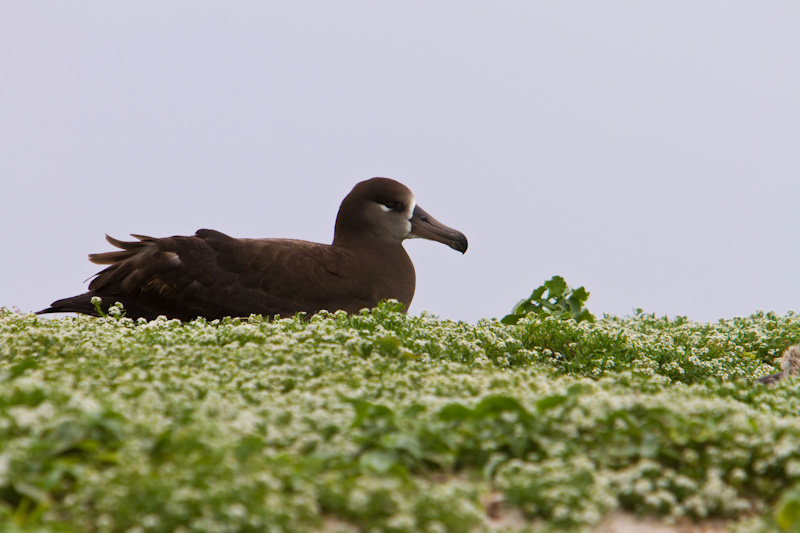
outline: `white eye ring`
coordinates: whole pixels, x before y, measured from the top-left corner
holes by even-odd
[[[400,210],[397,208],[401,205],[400,202],[392,201],[391,202],[381,203],[379,204],[384,211],[393,211]]]

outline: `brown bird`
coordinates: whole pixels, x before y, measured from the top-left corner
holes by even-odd
[[[756,382],[766,385],[774,384],[789,376],[800,374],[800,345],[793,345],[786,349],[782,355],[780,364],[782,371],[778,373],[757,378]]]
[[[98,315],[91,298],[101,297],[103,311],[118,301],[123,305],[127,317],[153,319],[160,315],[180,319],[242,317],[254,314],[286,317],[301,312],[312,314],[321,310],[354,312],[376,306],[380,300],[394,298],[408,307],[415,293],[415,269],[402,244],[403,240],[416,237],[441,242],[462,253],[467,250],[468,242],[463,234],[442,224],[418,206],[411,191],[399,182],[386,178],[373,178],[357,184],[342,202],[336,220],[333,241],[330,245],[290,239],[237,239],[213,230],[201,229],[195,235],[158,238],[135,235],[136,241],[122,241],[106,236],[107,241],[121,250],[89,255],[91,262],[109,266],[97,274],[86,293],[57,301],[38,313],[71,312]]]

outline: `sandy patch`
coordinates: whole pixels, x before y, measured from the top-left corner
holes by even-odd
[[[653,517],[639,517],[632,513],[620,512],[613,512],[604,518],[601,523],[594,527],[587,530],[591,533],[726,533],[728,529],[724,520],[707,520],[699,523],[695,523],[688,520],[677,524],[666,524]],[[486,525],[491,530],[508,532],[521,531],[532,526],[535,531],[537,522],[526,518],[520,510],[504,504],[502,493],[493,492],[483,502],[487,512]]]
[[[655,533],[724,533],[728,531],[724,521],[718,520],[710,520],[699,523],[687,522],[671,525],[665,524],[651,518],[642,518],[628,513],[616,512],[606,517],[599,525],[592,529],[592,533],[634,533],[638,532]]]

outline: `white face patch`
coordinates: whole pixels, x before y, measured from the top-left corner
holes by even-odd
[[[413,216],[416,205],[416,201],[413,195],[407,195],[401,200],[386,200],[386,205],[375,200],[373,205],[377,205],[381,211],[372,211],[372,224],[377,235],[382,238],[386,238],[399,242],[407,238],[411,238],[412,225],[410,220]],[[398,210],[399,205],[404,205],[403,210]]]
[[[416,201],[414,197],[412,197],[409,203],[409,205],[405,213],[405,217],[407,221],[406,238],[412,238],[415,236],[411,235],[412,225],[410,221],[413,215],[414,210],[416,206]]]

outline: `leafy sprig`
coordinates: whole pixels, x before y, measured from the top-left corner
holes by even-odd
[[[529,297],[518,302],[511,313],[501,320],[502,324],[512,325],[516,324],[524,317],[530,314],[535,314],[542,318],[551,316],[560,319],[572,319],[578,322],[585,321],[594,322],[595,318],[584,305],[590,294],[583,286],[574,289],[567,285],[563,277],[556,275],[535,290]]]

